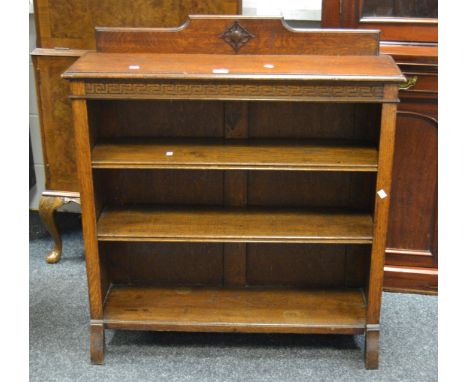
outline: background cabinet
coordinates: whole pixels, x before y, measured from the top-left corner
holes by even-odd
[[[400,89],[400,102],[397,123],[393,181],[394,189],[388,235],[386,257],[386,286],[394,289],[430,292],[437,292],[437,144],[437,47],[419,47],[426,52],[426,59],[423,55],[417,56],[420,62],[414,62],[409,54],[404,54],[387,45],[388,52],[393,54],[408,80],[407,89]]]
[[[392,55],[409,82],[402,87],[399,94],[400,102],[398,109],[393,177],[393,189],[386,254],[385,289],[437,293],[437,146],[438,54],[437,43],[438,39],[437,0],[324,0],[323,5],[321,27],[381,29],[381,53]]]

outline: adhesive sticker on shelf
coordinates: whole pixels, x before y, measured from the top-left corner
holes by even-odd
[[[213,69],[212,72],[216,74],[225,74],[229,73],[229,69],[223,68],[215,68],[217,69]]]
[[[130,65],[128,68],[131,70],[136,70],[140,69],[140,66],[138,65]]]
[[[166,156],[173,156],[173,151],[167,151],[166,154]]]
[[[377,193],[381,199],[383,199],[387,197],[387,194],[384,189],[380,189]]]
[[[267,68],[271,69],[275,67],[273,64],[265,64],[264,67]]]

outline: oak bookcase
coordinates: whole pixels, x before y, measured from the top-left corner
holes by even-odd
[[[70,81],[83,215],[83,223],[91,318],[91,361],[98,364],[104,361],[104,329],[179,331],[366,334],[366,367],[378,367],[379,323],[385,242],[388,215],[398,87],[404,78],[391,57],[379,55],[379,36],[377,31],[333,30],[300,31],[289,28],[281,19],[228,16],[192,16],[183,27],[172,29],[97,28],[97,52],[85,54],[62,75]]]

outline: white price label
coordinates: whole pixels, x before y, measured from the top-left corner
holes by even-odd
[[[381,199],[383,199],[387,197],[387,194],[384,189],[380,189],[377,193]]]

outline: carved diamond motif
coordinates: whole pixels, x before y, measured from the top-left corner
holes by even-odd
[[[235,21],[233,25],[227,29],[226,29],[224,33],[219,36],[221,38],[226,42],[234,49],[237,54],[241,47],[247,43],[251,39],[256,37],[246,29],[240,25],[238,21]]]

